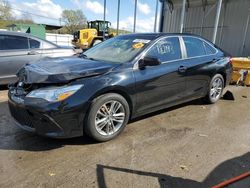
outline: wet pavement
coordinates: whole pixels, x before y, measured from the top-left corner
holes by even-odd
[[[250,87],[227,87],[235,94],[235,101],[221,100],[215,105],[205,105],[199,100],[151,114],[131,122],[117,139],[104,143],[96,143],[86,137],[62,140],[57,140],[45,138],[28,133],[16,127],[12,122],[8,111],[7,98],[7,91],[0,91],[0,187],[128,187],[179,187],[183,188],[210,187],[230,178],[241,174],[250,170]],[[230,186],[240,188],[250,187],[250,177]]]

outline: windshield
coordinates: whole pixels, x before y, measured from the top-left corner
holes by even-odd
[[[151,40],[143,38],[139,38],[135,36],[131,37],[132,36],[127,37],[123,36],[124,37],[117,37],[110,39],[107,40],[95,46],[83,53],[83,57],[91,59],[103,61],[107,61],[113,63],[124,63],[130,61],[139,53],[146,47]]]
[[[99,22],[99,31],[107,31],[108,27],[109,27],[108,22],[105,22],[105,25],[104,22]]]

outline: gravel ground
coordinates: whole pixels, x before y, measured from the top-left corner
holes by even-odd
[[[118,138],[105,143],[95,143],[87,137],[59,140],[45,138],[28,133],[16,127],[12,122],[8,111],[7,98],[7,91],[0,91],[0,187],[102,187],[172,187],[190,188],[203,187],[210,187],[230,178],[241,174],[250,170],[250,88],[231,86],[227,88],[235,94],[235,101],[221,100],[215,105],[206,105],[200,100],[181,105],[142,117],[130,123]],[[250,187],[250,177],[228,187],[246,188]]]

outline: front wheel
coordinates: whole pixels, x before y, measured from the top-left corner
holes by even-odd
[[[224,86],[224,79],[222,75],[220,74],[216,74],[211,80],[208,93],[206,97],[206,101],[211,104],[216,103],[220,98],[223,92]]]
[[[128,121],[130,113],[129,106],[127,102],[121,95],[114,93],[109,93],[100,96],[94,100],[93,101],[89,111],[85,127],[85,132],[91,137],[97,141],[104,142],[102,141],[107,141],[112,139],[119,135],[125,127]]]

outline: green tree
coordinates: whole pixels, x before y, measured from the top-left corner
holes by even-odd
[[[6,0],[0,0],[0,20],[9,20],[13,19],[11,11],[11,7],[10,3]]]
[[[81,29],[86,26],[86,18],[82,11],[80,10],[64,10],[62,13],[62,20],[65,24],[64,28],[67,32],[68,33],[72,34],[76,31],[80,29]]]

